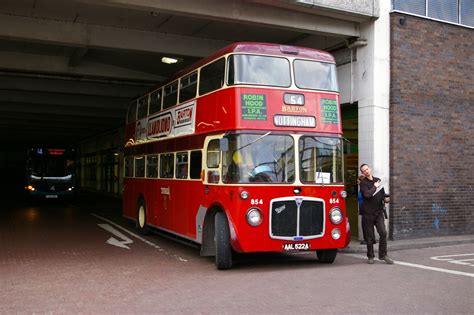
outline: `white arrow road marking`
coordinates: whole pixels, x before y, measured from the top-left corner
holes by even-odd
[[[159,246],[149,241],[130,231],[126,229],[112,221],[95,214],[91,214],[91,215],[96,217],[124,231],[134,237],[140,240],[148,245],[153,247],[159,250],[159,251],[163,251],[163,249]]]
[[[131,249],[125,244],[129,244],[133,243],[133,240],[129,238],[108,224],[98,224],[100,227],[120,238],[121,240],[117,239],[113,237],[110,238],[105,242],[114,246],[115,246],[127,249]]]
[[[91,215],[104,221],[116,227],[117,228],[122,230],[132,236],[140,240],[146,244],[168,255],[176,258],[180,261],[187,262],[188,260],[174,254],[171,254],[163,249],[158,245],[153,243],[138,235],[128,230],[112,221],[102,217],[96,214],[91,213]]]

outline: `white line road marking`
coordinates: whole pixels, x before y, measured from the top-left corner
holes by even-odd
[[[131,249],[125,244],[129,244],[133,243],[133,240],[129,238],[117,230],[112,227],[111,225],[107,224],[98,224],[98,226],[113,234],[122,240],[117,239],[113,237],[110,238],[105,242],[111,245],[127,249]]]
[[[436,271],[446,273],[474,278],[474,273],[461,272],[459,271],[452,270],[440,268],[427,266],[416,264],[399,261],[395,261],[395,265],[400,265],[417,268],[428,270]],[[361,259],[367,259],[367,257],[362,255],[350,254],[346,254],[344,255],[349,256]]]
[[[466,262],[468,261],[472,261],[474,262],[474,259],[464,259],[462,260],[458,260],[448,261],[451,263],[457,264],[470,266],[474,267],[474,263]]]
[[[437,256],[431,257],[431,259],[439,261],[445,261],[451,263],[462,265],[473,266],[474,268],[474,253],[469,253],[467,254],[459,254],[451,255]],[[472,256],[472,258],[464,259],[455,259],[458,257],[465,257],[468,256]],[[469,262],[473,261],[473,263]]]
[[[96,217],[118,228],[122,230],[141,241],[154,248],[168,255],[170,255],[176,258],[181,261],[186,262],[187,262],[187,260],[176,255],[172,254],[170,254],[165,251],[159,246],[149,241],[134,233],[130,231],[110,220],[102,217],[98,215],[91,213],[91,215]]]

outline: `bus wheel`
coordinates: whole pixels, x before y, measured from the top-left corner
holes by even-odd
[[[143,199],[140,199],[137,206],[137,219],[136,224],[138,229],[140,233],[144,235],[148,234],[149,230],[147,223],[146,216],[146,207],[144,202]]]
[[[334,262],[337,254],[337,249],[327,249],[323,250],[317,250],[316,252],[319,262],[323,263],[327,263],[330,264]]]
[[[216,251],[215,260],[216,267],[220,270],[229,269],[232,267],[232,250],[230,242],[230,232],[228,223],[226,215],[222,212],[218,212],[215,216],[215,234],[214,238]]]

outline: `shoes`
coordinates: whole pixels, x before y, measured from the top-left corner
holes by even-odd
[[[384,261],[388,264],[394,264],[394,260],[393,260],[387,256],[384,257],[379,259]]]
[[[369,264],[374,264],[374,258],[369,258],[367,262]]]

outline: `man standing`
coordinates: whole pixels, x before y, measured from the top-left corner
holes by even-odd
[[[394,264],[393,260],[387,256],[387,234],[384,219],[384,203],[389,202],[389,197],[385,197],[385,192],[380,179],[373,176],[370,167],[366,164],[361,164],[360,170],[364,177],[360,182],[360,189],[363,198],[361,210],[362,218],[362,227],[367,243],[367,255],[369,264],[374,264],[374,247],[375,237],[374,226],[375,226],[380,237],[379,242],[379,259],[384,261],[388,264]]]

